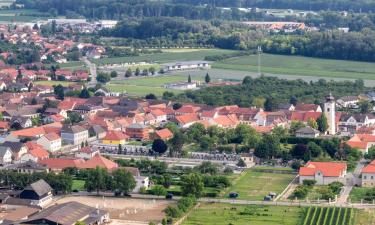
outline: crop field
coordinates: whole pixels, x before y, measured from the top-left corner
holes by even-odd
[[[183,221],[182,225],[226,225],[230,224],[241,225],[301,225],[303,220],[304,210],[303,208],[282,206],[261,206],[255,205],[249,206],[230,204],[205,203],[198,208],[192,211],[192,213]]]
[[[302,225],[351,225],[354,217],[354,209],[348,208],[344,208],[322,207],[309,207],[307,210],[304,220]]]
[[[33,83],[37,84],[51,86],[57,85],[61,84],[62,86],[67,87],[70,85],[74,84],[78,84],[76,82],[60,81],[51,80],[47,81],[36,81]]]
[[[261,57],[261,71],[264,73],[284,75],[290,75],[311,76],[329,78],[346,78],[357,79],[359,78],[364,79],[375,80],[375,63],[338,60],[322,59],[297,56],[287,56],[279,55],[263,54]],[[255,72],[258,70],[257,63],[257,55],[251,55],[249,56],[245,56],[227,59],[213,64],[213,68],[246,71],[251,72]]]
[[[280,194],[288,185],[292,181],[295,176],[294,174],[288,174],[274,173],[267,171],[262,172],[261,170],[250,169],[245,171],[237,178],[232,181],[232,186],[224,193],[226,198],[230,192],[237,192],[239,195],[238,199],[251,200],[263,200],[265,196],[269,194],[269,192],[274,192]]]
[[[100,65],[105,64],[113,64],[137,62],[165,63],[175,61],[203,60],[206,56],[218,55],[231,53],[235,52],[231,50],[215,49],[202,49],[194,51],[191,48],[190,51],[182,51],[184,50],[176,51],[171,51],[171,50],[161,53],[150,54],[146,54],[138,56],[130,57],[122,57],[106,58],[93,60],[95,63]]]
[[[25,9],[16,9],[14,10],[0,10],[0,23],[3,22],[29,22],[40,19],[47,19],[50,17],[46,17],[43,13],[41,13],[35,10]],[[9,5],[11,1],[0,1],[0,7]]]

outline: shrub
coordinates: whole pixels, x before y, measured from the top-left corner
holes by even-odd
[[[299,198],[301,199],[306,197],[308,193],[308,191],[309,191],[307,186],[301,185],[297,187],[294,191],[292,195],[295,198]]]
[[[328,188],[335,194],[339,194],[341,189],[344,185],[342,183],[335,181],[337,182],[332,182],[332,183],[328,185]]]
[[[310,187],[315,185],[316,183],[316,181],[314,180],[303,180],[303,185],[308,186]]]
[[[154,195],[160,196],[168,194],[167,193],[167,192],[165,188],[161,185],[156,185],[152,187],[151,192]]]

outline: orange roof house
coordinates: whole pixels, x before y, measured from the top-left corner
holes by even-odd
[[[158,139],[167,140],[173,137],[173,133],[167,128],[163,128],[165,129],[157,130],[155,131],[153,135],[153,137],[154,139]]]
[[[366,153],[367,153],[369,148],[374,145],[375,145],[375,135],[369,134],[355,134],[353,137],[346,142],[350,147],[359,149],[360,150]]]
[[[186,114],[177,116],[172,120],[175,121],[180,127],[184,128],[187,128],[197,121],[199,120],[197,114],[193,113],[189,114]]]
[[[77,167],[85,161],[83,159],[71,158],[49,158],[47,159],[43,159],[38,161],[39,164],[47,166],[50,169],[56,171],[61,171],[66,168],[79,168]]]
[[[105,137],[102,139],[102,143],[105,144],[117,144],[115,145],[121,144],[125,144],[125,143],[129,138],[130,137],[120,131],[119,131],[112,130],[107,132]]]
[[[97,167],[104,168],[108,170],[113,170],[118,168],[118,164],[104,157],[99,154],[96,155],[90,159],[78,165],[78,168],[83,169],[93,169]]]
[[[362,169],[361,174],[362,179],[361,184],[364,187],[375,187],[375,160],[373,160],[370,164],[366,166]]]
[[[304,180],[315,180],[317,185],[328,185],[328,184],[336,181],[345,182],[345,179],[342,179],[345,177],[347,169],[347,165],[346,163],[334,162],[308,162],[305,166],[300,168],[299,175],[300,184],[302,184]]]

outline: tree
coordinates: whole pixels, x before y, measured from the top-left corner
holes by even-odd
[[[273,97],[269,97],[267,98],[266,99],[266,100],[264,104],[265,110],[266,111],[273,111],[277,108],[277,104],[274,98]]]
[[[150,66],[149,71],[152,75],[155,75],[156,71],[155,67],[151,67]]]
[[[39,30],[39,28],[38,24],[35,23],[33,26],[33,30]]]
[[[185,141],[185,138],[183,134],[179,131],[173,134],[175,135],[169,140],[170,148],[170,155],[173,157],[179,156],[181,153],[183,145]]]
[[[144,70],[143,68],[142,75],[144,76],[148,76],[149,74],[149,72],[147,68],[145,68]]]
[[[86,99],[90,98],[90,93],[87,88],[86,88],[82,89],[82,90],[79,95],[79,98],[83,98]]]
[[[152,93],[148,94],[145,96],[145,99],[150,99],[154,100],[157,99],[156,95]]]
[[[125,73],[125,77],[131,77],[132,76],[132,72],[131,68],[128,68]]]
[[[324,113],[322,113],[320,117],[317,119],[318,129],[320,132],[324,133],[326,132],[328,128],[328,124],[327,119]]]
[[[98,168],[88,170],[87,175],[87,177],[85,181],[85,187],[88,192],[96,191],[97,193],[98,195],[100,191],[104,191],[107,190],[106,180],[108,179],[108,171],[103,168],[96,167]]]
[[[311,158],[311,153],[306,145],[302,144],[298,144],[294,146],[291,152],[292,156],[297,159],[302,159],[306,161],[309,161]]]
[[[135,71],[135,76],[139,76],[140,74],[140,68],[138,66]]]
[[[181,187],[182,195],[185,196],[192,195],[196,197],[197,198],[201,197],[201,196],[203,192],[204,185],[202,175],[201,175],[197,173],[191,173],[187,175],[183,175],[181,178]]]
[[[112,78],[114,78],[118,76],[118,73],[115,71],[111,71],[110,76]]]
[[[113,180],[113,188],[117,191],[126,194],[130,193],[136,186],[136,182],[132,174],[133,173],[131,173],[125,169],[121,168],[120,168],[112,172]]]
[[[309,118],[307,122],[308,126],[314,129],[318,129],[318,125],[316,121],[312,118]]]
[[[106,73],[99,73],[96,78],[97,81],[102,83],[106,83],[110,81],[110,75],[109,75]]]
[[[275,135],[271,134],[266,134],[260,142],[255,149],[254,154],[256,156],[260,158],[270,159],[276,156],[280,149],[280,140]]]
[[[304,123],[300,121],[292,120],[290,126],[289,132],[294,135],[298,129],[303,128],[301,127],[305,127],[305,124]]]
[[[206,73],[205,80],[206,83],[210,83],[211,79],[208,73]]]
[[[192,81],[190,73],[188,76],[188,83],[191,83]]]
[[[68,111],[68,117],[66,123],[71,124],[73,124],[81,122],[83,120],[81,115],[77,112],[73,111]]]
[[[122,147],[122,146],[120,143],[118,146],[118,154],[121,155],[123,150]]]
[[[64,87],[60,84],[56,86],[54,86],[54,93],[57,97],[57,99],[62,100],[64,100],[65,95],[64,91]]]
[[[153,142],[152,146],[152,150],[157,153],[162,154],[166,152],[168,148],[167,144],[161,139],[155,139]]]
[[[194,168],[197,170],[197,171],[203,174],[207,174],[214,175],[218,173],[218,169],[217,165],[212,163],[213,162],[207,161],[202,162],[201,164]]]
[[[297,105],[298,101],[298,99],[294,96],[293,95],[290,99],[289,103],[290,101],[290,105],[291,104],[295,106]]]
[[[242,82],[243,85],[251,85],[253,82],[253,78],[249,76],[245,76]]]
[[[372,109],[372,104],[368,101],[360,101],[359,104],[360,109],[361,113],[365,113],[363,114],[369,113]]]
[[[34,98],[32,98],[31,105],[36,105],[37,104],[37,100],[34,96]]]
[[[167,193],[167,191],[164,186],[160,185],[154,185],[151,190],[152,194],[154,195],[161,196],[165,196]]]

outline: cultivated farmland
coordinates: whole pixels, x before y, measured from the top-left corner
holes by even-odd
[[[354,209],[349,208],[345,208],[323,207],[316,207],[310,206],[312,207],[307,208],[306,214],[302,225],[350,225],[354,217]]]

